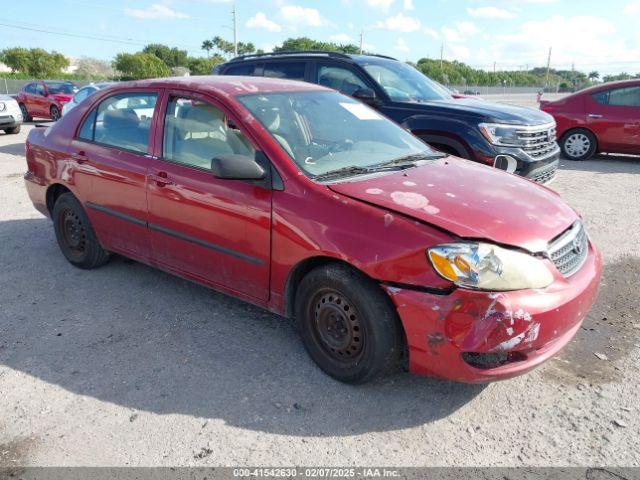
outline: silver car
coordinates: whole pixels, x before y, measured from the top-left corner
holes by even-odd
[[[108,87],[114,84],[114,82],[102,82],[88,85],[79,89],[73,96],[72,100],[63,105],[62,112],[62,117],[82,101],[90,96],[97,91]]]
[[[7,95],[0,95],[0,130],[4,130],[5,133],[10,134],[16,134],[20,132],[22,121],[23,123],[23,117],[19,105],[15,99]]]

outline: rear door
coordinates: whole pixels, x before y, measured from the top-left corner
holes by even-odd
[[[105,98],[86,115],[76,136],[70,146],[70,169],[73,173],[75,184],[98,236],[104,247],[144,261],[150,258],[149,238],[147,226],[146,176],[153,147],[151,132],[151,123],[160,94],[160,90],[135,90],[113,94]]]
[[[604,151],[621,152],[631,152],[636,153],[640,152],[640,85],[597,92],[585,98],[586,105],[587,121],[590,127],[598,137],[599,149]]]
[[[167,93],[156,134],[156,157],[150,163],[147,195],[148,201],[150,237],[155,261],[168,269],[258,300],[267,300],[269,291],[271,205],[272,189],[262,183],[214,178],[211,172],[211,159],[222,154],[262,155],[253,141],[248,138],[237,119],[229,120],[229,113],[221,104],[194,92],[175,90]]]

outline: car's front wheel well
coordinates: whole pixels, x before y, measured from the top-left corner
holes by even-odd
[[[46,196],[46,206],[51,217],[52,215],[54,206],[57,200],[62,194],[67,193],[71,193],[68,188],[61,184],[53,184],[47,189]]]

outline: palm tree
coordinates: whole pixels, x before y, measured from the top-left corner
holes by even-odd
[[[210,57],[210,52],[214,47],[215,46],[213,42],[210,40],[206,40],[202,42],[202,44],[201,48],[206,51],[207,51],[207,56]]]
[[[589,73],[588,78],[589,80],[594,81],[598,80],[600,76],[599,72],[595,71],[593,71]]]

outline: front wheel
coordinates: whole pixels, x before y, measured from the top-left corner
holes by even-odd
[[[20,103],[19,106],[20,109],[22,114],[23,120],[23,121],[28,122],[32,120],[32,117],[30,116],[26,107],[24,104]]]
[[[50,109],[50,117],[52,121],[57,121],[60,117],[60,111],[57,106],[53,105]]]
[[[349,267],[338,264],[330,264],[313,270],[304,277],[296,293],[295,314],[302,340],[310,356],[325,373],[342,382],[355,384],[368,382],[388,374],[399,366],[403,349],[403,335],[399,319],[389,299],[376,282]]]
[[[561,149],[564,156],[571,160],[586,160],[590,158],[595,154],[597,147],[597,141],[595,136],[590,131],[583,129],[574,129],[564,134],[560,143]]]
[[[79,201],[70,193],[64,193],[57,199],[53,209],[52,216],[56,237],[62,253],[71,264],[79,268],[88,269],[99,267],[108,261],[109,253],[102,248],[97,239],[88,217]]]
[[[12,127],[4,130],[6,134],[18,134],[21,130],[21,125],[17,125],[17,126]]]

